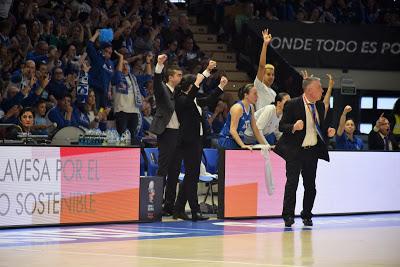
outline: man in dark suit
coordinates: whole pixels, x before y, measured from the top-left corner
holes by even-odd
[[[223,89],[227,83],[226,77],[222,77],[219,85],[209,96],[201,98],[196,98],[200,85],[205,76],[209,76],[210,72],[216,65],[216,61],[210,61],[206,70],[201,74],[197,74],[196,81],[194,75],[185,75],[180,85],[181,91],[176,99],[176,110],[180,124],[180,135],[178,147],[178,153],[184,159],[185,173],[184,179],[180,187],[174,210],[174,218],[188,219],[185,213],[185,206],[187,201],[191,209],[193,221],[204,220],[209,219],[201,214],[197,196],[197,187],[199,178],[202,153],[202,141],[205,129],[201,108],[207,106],[215,106],[218,101],[219,97],[223,92]]]
[[[282,215],[285,222],[285,226],[290,227],[294,222],[294,218],[296,199],[296,194],[300,173],[302,174],[304,187],[303,210],[301,213],[304,225],[312,227],[312,210],[316,194],[315,182],[318,159],[329,161],[329,156],[326,145],[327,141],[327,136],[332,137],[335,133],[335,129],[328,127],[325,121],[325,108],[324,103],[320,101],[323,91],[319,78],[313,77],[308,77],[303,80],[303,95],[286,102],[283,112],[283,115],[279,125],[279,129],[283,134],[275,148],[275,152],[286,160],[286,169],[287,181],[286,181]]]
[[[175,99],[174,92],[177,85],[181,82],[182,76],[182,71],[176,66],[172,66],[168,68],[166,73],[167,77],[167,84],[162,81],[162,73],[167,56],[164,54],[158,56],[157,63],[155,70],[154,81],[154,94],[156,102],[156,111],[149,131],[157,135],[157,139],[159,151],[158,164],[159,167],[157,173],[158,176],[164,177],[165,193],[164,205],[163,209],[164,215],[172,215],[176,194],[177,179],[166,179],[166,177],[173,177],[175,172],[179,171],[180,163],[175,156],[176,147],[179,133],[179,122],[175,110]]]
[[[394,136],[391,134],[390,129],[390,124],[388,119],[383,116],[385,114],[382,114],[376,122],[376,124],[369,134],[368,139],[369,149],[372,150],[381,150],[386,151],[399,150],[399,147]]]

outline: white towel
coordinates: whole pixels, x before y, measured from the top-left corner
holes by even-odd
[[[261,148],[261,153],[264,158],[265,162],[265,167],[264,165],[265,171],[265,182],[267,189],[268,195],[273,195],[275,189],[274,180],[272,175],[272,171],[269,153],[271,146],[269,145],[259,145],[261,144],[254,146],[254,148]]]

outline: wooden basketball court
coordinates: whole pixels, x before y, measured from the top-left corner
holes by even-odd
[[[41,267],[46,266],[93,266],[97,267],[104,266],[118,267],[125,266],[294,266],[400,266],[400,214],[368,215],[328,217],[315,217],[313,227],[303,227],[301,219],[297,218],[293,229],[285,228],[281,219],[239,220],[213,220],[196,223],[170,220],[160,223],[102,225],[11,229],[0,230],[0,266],[14,267],[19,266]]]

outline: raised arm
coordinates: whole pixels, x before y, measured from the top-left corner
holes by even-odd
[[[334,81],[331,74],[327,74],[328,78],[329,78],[329,82],[328,86],[327,91],[326,93],[323,101],[325,106],[325,118],[330,107],[330,97],[331,97],[334,84]]]
[[[94,44],[96,40],[100,33],[101,32],[97,29],[95,33],[89,40],[86,50],[89,57],[92,63],[94,63],[98,65],[102,65],[102,59],[100,55],[98,54]]]
[[[338,136],[342,136],[342,133],[343,135],[346,119],[346,115],[352,110],[351,106],[347,105],[344,109],[340,118],[339,124],[338,128],[337,133]]]
[[[146,61],[145,70],[145,74],[149,75],[153,75],[153,67],[152,69],[153,63],[152,65],[153,59],[154,57],[152,53],[148,53],[146,56]]]
[[[264,78],[265,68],[266,62],[266,58],[267,48],[272,39],[272,38],[271,34],[268,33],[268,29],[262,31],[263,41],[263,43],[261,51],[259,60],[259,64],[257,74],[257,78],[262,82]]]
[[[197,98],[197,101],[198,105],[202,107],[207,106],[209,107],[217,104],[219,97],[223,92],[224,91],[224,87],[227,85],[228,81],[228,79],[224,76],[222,76],[220,82],[218,86],[209,96],[201,98]]]
[[[124,56],[115,50],[114,49],[114,53],[118,56],[118,63],[116,69],[117,71],[122,72],[123,66]]]
[[[195,86],[199,88],[201,83],[204,79],[209,77],[211,75],[211,71],[216,67],[217,62],[212,60],[210,60],[206,69],[206,70],[203,71],[202,75],[198,75],[194,84],[195,84]]]
[[[163,90],[162,79],[162,72],[164,68],[164,64],[167,59],[167,55],[163,54],[162,54],[158,56],[157,60],[157,64],[155,68],[154,83],[154,94],[156,97],[160,97],[163,95],[162,88]]]

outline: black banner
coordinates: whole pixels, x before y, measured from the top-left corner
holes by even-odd
[[[253,47],[261,47],[262,38],[261,31],[267,28],[269,29],[273,37],[269,47],[277,51],[290,65],[299,66],[321,68],[356,69],[381,70],[391,70],[396,71],[400,70],[400,28],[376,25],[358,25],[324,24],[317,23],[311,24],[295,22],[265,21],[267,20],[255,20],[248,23],[248,37],[253,45]],[[258,64],[258,59],[260,50],[251,49],[250,51],[252,60]]]
[[[163,178],[155,176],[147,177],[140,177],[140,202],[139,221],[161,221],[162,213],[163,189]]]

